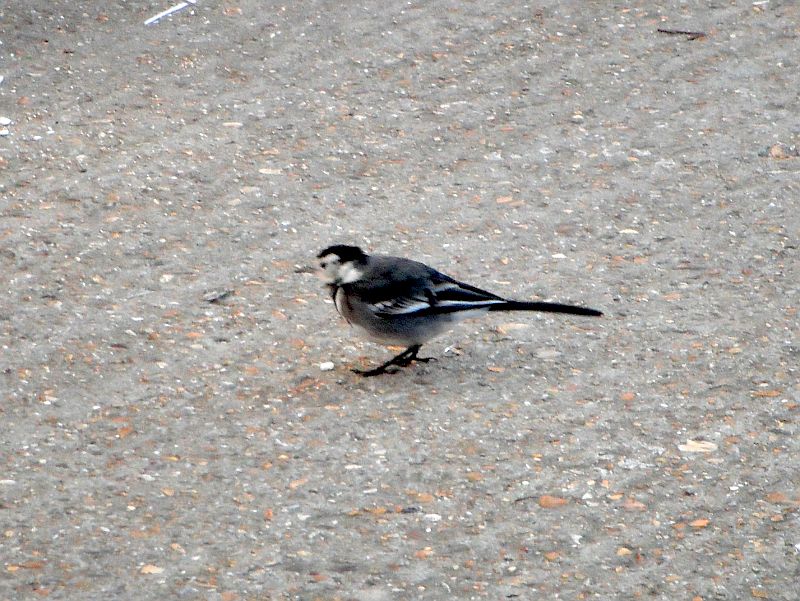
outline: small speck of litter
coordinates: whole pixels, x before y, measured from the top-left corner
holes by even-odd
[[[5,126],[9,125],[13,122],[10,118],[3,116],[4,117],[0,117],[0,125]]]
[[[319,367],[321,371],[330,371],[334,369],[334,363],[329,361],[321,363]]]
[[[544,349],[536,352],[537,358],[544,359],[553,359],[561,356],[562,352],[552,349]]]
[[[716,451],[718,447],[715,443],[708,441],[687,439],[686,444],[678,445],[679,450],[686,453],[710,453]]]
[[[431,513],[429,514],[425,514],[423,519],[427,521],[436,522],[440,521],[442,518],[440,514]]]
[[[2,128],[4,129],[0,129],[0,136],[7,136],[11,133],[10,132],[7,128]]]
[[[561,253],[557,253],[550,256],[554,259],[563,259],[567,256]]]

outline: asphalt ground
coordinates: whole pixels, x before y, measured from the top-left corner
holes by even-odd
[[[530,599],[799,600],[800,574],[799,320],[800,6],[795,2],[295,2],[202,1],[146,27],[169,2],[16,2],[0,6],[0,387],[0,599],[174,599],[249,600]],[[585,304],[605,311],[603,319],[511,313],[468,322],[422,349],[439,360],[383,377],[361,379],[349,369],[374,365],[397,352],[359,340],[337,314],[310,267],[318,250],[333,243],[357,244],[372,252],[404,255],[511,298]]]

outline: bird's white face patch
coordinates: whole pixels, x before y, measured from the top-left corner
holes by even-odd
[[[340,257],[335,254],[328,254],[320,259],[320,277],[327,283],[335,285],[341,285],[356,282],[362,278],[363,273],[354,261],[342,262]]]
[[[340,259],[337,255],[329,254],[321,258],[319,263],[320,267],[318,274],[321,279],[330,284],[335,284],[339,269],[341,265]]]

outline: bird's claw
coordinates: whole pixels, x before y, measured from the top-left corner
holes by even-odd
[[[395,373],[399,371],[399,369],[391,369],[387,367],[382,366],[369,370],[362,370],[354,368],[350,370],[356,374],[360,375],[363,377],[371,377],[383,374],[391,374]]]

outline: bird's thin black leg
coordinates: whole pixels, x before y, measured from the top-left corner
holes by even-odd
[[[434,357],[419,357],[418,353],[421,348],[421,345],[413,345],[402,354],[409,353],[409,355],[401,360],[402,362],[396,364],[403,366],[410,365],[413,361],[425,363],[434,360],[435,362],[436,358]]]
[[[379,366],[370,370],[363,370],[353,369],[352,371],[365,377],[369,377],[379,375],[385,373],[394,373],[398,370],[391,370],[387,369],[392,366],[404,367],[410,365],[413,361],[427,362],[434,358],[419,358],[417,355],[422,345],[412,345],[396,356]]]

